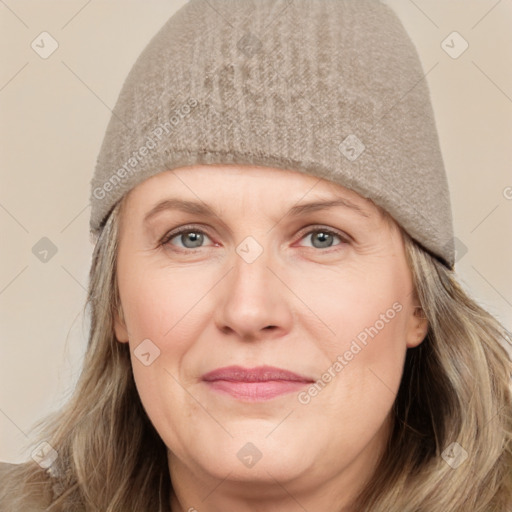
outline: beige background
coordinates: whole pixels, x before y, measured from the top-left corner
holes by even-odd
[[[19,462],[29,457],[30,427],[44,414],[58,407],[69,395],[78,374],[87,338],[87,319],[83,312],[92,247],[88,234],[89,204],[89,182],[106,125],[123,81],[136,57],[153,35],[184,1],[24,1],[6,0],[0,2],[0,22],[2,38],[0,79],[1,155],[0,223],[2,234],[0,277],[0,461]],[[512,330],[512,171],[512,0],[387,0],[397,12],[416,45],[429,83],[452,197],[459,258],[456,267],[464,286],[478,301]],[[51,56],[44,60],[30,46],[43,30],[49,32],[60,46]],[[455,30],[469,43],[469,47],[457,60],[449,56],[440,45]],[[44,236],[56,246],[57,251],[45,264],[34,255],[31,248]]]

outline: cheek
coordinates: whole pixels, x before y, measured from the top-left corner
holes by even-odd
[[[126,314],[126,320],[131,344],[135,345],[146,338],[153,340],[159,347],[163,351],[180,348],[185,339],[180,333],[189,316],[194,314],[200,300],[208,291],[211,286],[206,278],[199,273],[195,274],[192,282],[190,274],[182,273],[173,269],[145,270],[140,278],[132,274],[120,288],[121,298]]]
[[[322,359],[327,362],[324,367],[320,385],[325,387],[312,397],[310,402],[320,413],[336,418],[343,418],[344,428],[334,430],[345,435],[349,432],[356,437],[363,427],[370,436],[381,425],[393,404],[400,384],[406,348],[405,344],[407,283],[388,277],[372,277],[368,274],[359,278],[337,280],[321,293],[319,288],[308,296],[313,300],[316,296],[315,306],[321,318],[335,334],[323,337],[316,349],[322,352]]]
[[[142,279],[131,278],[120,291],[128,329],[131,360],[135,383],[142,404],[151,422],[159,433],[167,446],[180,446],[179,435],[186,427],[188,416],[200,413],[194,409],[198,404],[187,403],[188,396],[178,383],[181,379],[179,372],[180,365],[189,347],[190,337],[183,335],[183,328],[187,323],[188,315],[192,314],[191,307],[198,300],[191,287],[182,286],[179,278],[166,279],[161,274],[158,279],[146,271]],[[179,415],[172,414],[177,408],[184,413]]]
[[[383,275],[369,270],[365,273],[348,271],[334,275],[328,281],[324,276],[308,279],[307,283],[301,284],[300,296],[307,297],[307,307],[328,327],[330,332],[323,336],[321,342],[316,345],[332,358],[350,348],[352,340],[357,339],[361,346],[368,344],[378,335],[378,343],[372,343],[374,351],[386,351],[395,344],[401,344],[404,340],[406,303],[408,296],[407,281],[392,277],[395,273],[390,271]],[[310,339],[318,339],[318,334]]]
[[[338,338],[338,347],[329,353],[331,364],[325,368],[320,380],[321,387],[325,381],[325,387],[319,391],[314,391],[304,413],[308,418],[325,418],[321,430],[337,449],[328,451],[324,454],[327,461],[334,465],[338,462],[336,453],[345,453],[348,459],[354,458],[380,434],[386,420],[390,415],[402,377],[406,346],[401,341],[402,333],[401,320],[398,314],[380,329],[373,330],[375,320],[373,315],[347,317],[347,332],[359,332],[360,336],[345,336],[342,330]],[[372,318],[371,324],[360,321]],[[361,325],[370,326],[366,331]]]
[[[197,404],[187,403],[188,397],[180,383],[189,384],[180,371],[185,357],[191,350],[207,317],[201,301],[214,284],[199,272],[194,275],[192,287],[190,274],[181,273],[175,269],[162,269],[150,270],[146,268],[142,273],[130,272],[124,281],[120,282],[120,293],[126,320],[134,378],[143,405],[155,426],[175,422],[168,417],[168,412],[176,405],[183,406],[186,411],[192,411]],[[133,264],[132,269],[138,268]]]

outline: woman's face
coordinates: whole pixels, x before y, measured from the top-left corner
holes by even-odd
[[[223,490],[241,482],[280,484],[295,496],[336,482],[336,491],[344,495],[369,474],[382,450],[389,431],[390,411],[399,387],[406,349],[420,344],[426,333],[426,321],[413,313],[416,303],[401,236],[395,223],[386,220],[372,202],[343,187],[300,172],[262,167],[197,165],[157,174],[131,190],[122,211],[117,273],[123,314],[115,319],[116,339],[129,343],[135,380],[145,411],[168,448],[172,479],[188,474],[212,490],[221,480]],[[262,371],[254,374],[226,370],[205,380],[206,373],[233,365],[247,369],[268,366],[293,372],[294,376]]]

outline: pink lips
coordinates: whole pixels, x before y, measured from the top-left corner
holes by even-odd
[[[211,389],[222,393],[226,393],[238,399],[248,401],[261,401],[268,400],[283,394],[296,391],[313,382],[314,380],[283,369],[270,366],[262,366],[250,369],[245,368],[238,366],[230,366],[217,369],[207,373],[202,376],[202,380],[206,382]]]

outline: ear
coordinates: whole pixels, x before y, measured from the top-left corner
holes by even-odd
[[[116,338],[118,342],[125,343],[129,341],[128,333],[121,304],[116,311],[114,317],[114,329]]]
[[[421,306],[417,305],[413,305],[409,315],[406,339],[406,344],[408,348],[416,347],[422,343],[428,332],[428,321]]]

